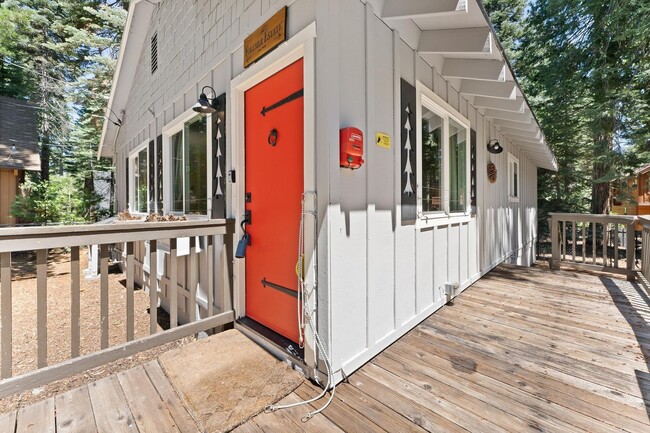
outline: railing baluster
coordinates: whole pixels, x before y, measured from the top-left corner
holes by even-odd
[[[582,225],[582,232],[581,236],[582,242],[582,263],[586,263],[586,232],[585,227],[587,223],[583,222]]]
[[[596,261],[597,241],[597,224],[598,223],[594,222],[590,225],[592,225],[592,256],[593,264],[596,265]]]
[[[572,222],[572,261],[575,262],[576,260],[576,226],[577,222],[575,220],[573,221]]]
[[[566,245],[567,241],[566,236],[566,221],[562,221],[562,260],[566,261]]]
[[[135,274],[134,251],[134,242],[126,242],[126,279],[127,283],[126,299],[126,337],[127,341],[131,341],[135,338],[134,331],[134,278]]]
[[[628,275],[627,277],[628,281],[635,281],[635,277],[632,273],[634,268],[635,258],[635,222],[627,225],[626,230],[626,266],[628,271]]]
[[[0,253],[0,280],[1,288],[0,297],[1,307],[0,311],[1,317],[1,368],[0,375],[2,379],[8,378],[12,376],[12,294],[11,267],[11,252]]]
[[[37,252],[37,347],[37,366],[40,368],[47,366],[47,278],[47,260],[48,250],[40,248]]]
[[[214,295],[215,291],[214,276],[214,265],[213,236],[209,234],[206,238],[207,252],[206,257],[207,265],[206,269],[207,275],[207,313],[208,317],[214,315]]]
[[[71,248],[71,358],[77,358],[80,354],[80,275],[79,252],[79,247],[77,246]]]
[[[177,290],[178,282],[178,273],[177,250],[177,239],[173,237],[170,241],[170,264],[169,287],[168,291],[170,299],[170,327],[175,328],[178,323],[178,294]]]
[[[106,349],[109,345],[109,298],[108,275],[108,244],[101,244],[99,248],[100,254],[100,327],[101,329],[100,344],[101,349]]]
[[[158,295],[158,286],[157,263],[157,240],[150,240],[150,261],[149,284],[150,306],[150,335],[157,333],[157,317]]]
[[[614,267],[618,269],[618,259],[619,255],[618,250],[618,237],[619,233],[618,228],[618,223],[614,223]]]
[[[607,248],[609,245],[609,223],[603,223],[603,266],[607,266]]]
[[[194,322],[196,319],[196,308],[197,304],[196,299],[196,288],[197,284],[196,271],[197,267],[196,238],[191,236],[190,241],[190,253],[188,257],[188,285],[189,295],[188,306],[189,310],[188,313],[190,322]]]

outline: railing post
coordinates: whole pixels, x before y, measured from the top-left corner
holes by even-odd
[[[175,328],[178,323],[178,292],[177,294],[178,277],[177,242],[177,238],[170,238],[170,267],[168,292],[170,307],[170,328]]]
[[[0,377],[4,379],[12,376],[12,294],[11,267],[11,252],[0,253],[0,282],[1,286],[0,299],[1,306],[0,310],[1,318],[1,366]]]
[[[628,272],[627,276],[627,280],[633,282],[635,281],[635,276],[633,272],[635,259],[635,220],[627,225],[626,232],[626,265]]]
[[[558,270],[560,269],[560,252],[559,237],[558,222],[555,215],[551,215],[551,230],[552,248],[551,269]]]

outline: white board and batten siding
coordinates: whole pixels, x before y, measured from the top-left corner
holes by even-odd
[[[142,142],[157,139],[164,127],[191,109],[204,85],[213,86],[217,93],[227,92],[226,136],[227,170],[235,168],[235,151],[232,147],[231,81],[243,72],[243,39],[281,7],[288,4],[287,33],[288,39],[316,21],[315,62],[315,142],[319,224],[318,239],[318,326],[333,365],[337,382],[360,366],[445,303],[444,283],[457,281],[463,289],[501,261],[513,256],[518,263],[529,264],[533,259],[536,234],[536,167],[525,155],[497,134],[495,129],[462,95],[404,41],[410,38],[408,27],[393,32],[377,15],[371,5],[358,0],[199,0],[191,1],[162,1],[154,11],[115,151],[118,180],[126,176],[125,158]],[[420,81],[468,119],[477,135],[477,215],[464,222],[421,229],[402,223],[400,204],[400,79],[414,85]],[[339,128],[354,126],[365,132],[365,166],[354,171],[339,168]],[[509,202],[507,188],[508,152],[520,159],[520,202]],[[490,138],[498,138],[506,151],[491,157],[498,169],[497,184],[487,182],[486,165],[489,158],[485,145]],[[151,74],[148,41],[158,33],[158,70]],[[227,217],[240,219],[233,208],[233,184],[227,181]],[[391,135],[391,150],[374,145],[376,131]],[[126,209],[126,182],[118,181],[119,209]]]
[[[319,38],[329,39],[329,50],[339,54],[336,60],[331,53],[328,74],[338,74],[338,107],[317,105],[320,113],[339,113],[339,128],[354,126],[364,131],[366,165],[355,171],[338,168],[338,158],[330,158],[329,209],[327,216],[329,258],[327,287],[329,311],[319,310],[321,328],[328,329],[330,353],[337,380],[351,373],[445,303],[444,283],[459,283],[463,289],[505,259],[527,266],[534,261],[534,246],[536,237],[537,169],[524,153],[500,136],[487,119],[448,82],[375,14],[371,5],[356,1],[338,1],[335,8],[339,21],[333,23],[331,10],[325,33],[319,31]],[[402,224],[400,214],[400,138],[399,87],[401,77],[414,86],[418,80],[467,118],[477,134],[477,215],[468,221],[420,229],[413,225]],[[508,152],[519,159],[520,195],[518,203],[508,200]],[[487,156],[486,144],[490,138],[497,138],[505,148],[503,154]],[[373,144],[376,131],[391,134],[391,150]],[[492,185],[487,180],[486,165],[490,156],[498,171],[498,181]],[[330,148],[335,150],[338,137],[331,137]],[[320,290],[325,289],[323,281],[319,281]]]

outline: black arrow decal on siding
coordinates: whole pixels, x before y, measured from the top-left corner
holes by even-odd
[[[290,95],[268,107],[263,107],[261,111],[262,116],[265,116],[266,113],[275,109],[283,105],[301,97],[304,95],[304,89],[301,89]]]

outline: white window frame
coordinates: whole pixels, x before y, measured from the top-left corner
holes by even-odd
[[[519,202],[520,198],[521,189],[521,185],[520,166],[519,159],[510,153],[508,153],[508,200],[511,202]],[[517,185],[516,191],[514,191],[514,176],[516,173]]]
[[[163,142],[163,173],[169,173],[163,183],[163,212],[178,215],[186,214],[185,205],[185,199],[183,205],[184,211],[172,211],[172,191],[173,183],[171,155],[171,139],[173,135],[184,130],[185,123],[201,115],[190,108],[162,128]],[[194,215],[187,215],[193,219],[209,219],[211,214],[212,205],[211,184],[210,180],[212,169],[211,147],[212,125],[212,114],[206,115],[206,155],[208,156],[206,167],[206,179],[205,177],[207,195],[206,210],[206,214]]]
[[[417,188],[417,214],[416,227],[421,228],[466,222],[471,220],[470,190],[471,186],[470,159],[470,121],[439,96],[419,81],[416,81],[416,114]],[[423,212],[422,173],[422,105],[443,119],[442,147],[442,211]],[[450,212],[450,174],[449,123],[450,118],[466,128],[466,153],[465,169],[466,180],[465,184],[466,190],[465,196],[466,200],[465,211]]]
[[[149,158],[150,158],[148,146],[149,140],[146,140],[131,151],[128,156],[128,160],[129,168],[128,166],[129,182],[129,203],[127,204],[130,214],[147,215],[150,211],[150,200],[149,193],[150,189],[149,180],[150,176],[149,171],[150,167],[149,162]],[[135,162],[136,159],[143,150],[146,150],[147,160],[146,164],[147,168],[146,184],[147,196],[146,200],[147,210],[143,212],[136,209],[136,193]]]

